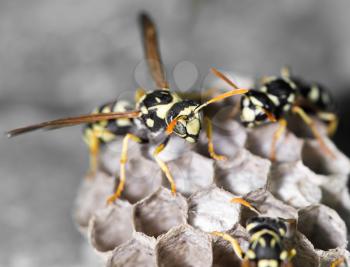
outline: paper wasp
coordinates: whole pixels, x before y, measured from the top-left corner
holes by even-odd
[[[230,200],[233,203],[238,203],[248,208],[259,216],[249,218],[246,223],[246,229],[250,237],[247,251],[243,252],[237,240],[228,234],[226,233],[214,231],[211,234],[222,238],[230,242],[235,253],[242,261],[241,267],[293,267],[291,260],[297,254],[295,249],[286,250],[283,243],[287,233],[287,225],[292,226],[293,230],[296,230],[297,226],[297,221],[294,219],[272,218],[273,217],[260,216],[260,213],[253,205],[242,198],[234,198]],[[341,257],[334,260],[330,263],[330,267],[336,267],[340,266],[344,263],[348,266],[344,257]]]
[[[202,104],[192,99],[183,99],[176,93],[169,90],[169,84],[166,80],[158,45],[156,28],[149,16],[142,13],[139,17],[141,27],[145,53],[147,62],[152,76],[158,89],[147,92],[138,90],[136,96],[136,107],[132,110],[126,105],[118,106],[119,103],[105,104],[93,114],[55,120],[13,130],[8,133],[9,138],[10,137],[40,129],[45,129],[49,130],[54,129],[81,124],[88,123],[84,132],[84,138],[90,149],[91,163],[92,170],[96,172],[97,166],[97,159],[100,143],[112,141],[120,131],[125,131],[125,136],[123,142],[120,164],[120,173],[119,184],[114,194],[108,199],[108,203],[113,202],[120,197],[124,186],[126,177],[125,168],[127,160],[127,155],[128,143],[130,139],[141,144],[155,138],[162,140],[153,153],[153,157],[158,164],[170,183],[172,192],[176,193],[176,187],[172,176],[166,164],[158,156],[167,144],[171,134],[174,134],[182,138],[191,143],[196,142],[203,124],[203,116],[202,111],[206,106],[231,96],[245,93],[249,90],[243,89],[235,89],[219,95],[210,99]],[[208,150],[212,158],[219,160],[225,157],[216,154],[213,149],[211,123],[209,119],[207,119]],[[128,127],[134,123],[139,130],[146,130],[148,136],[142,138],[132,133],[128,132]],[[220,75],[219,71],[213,70],[215,74]]]
[[[249,219],[246,224],[246,229],[250,237],[248,251],[243,252],[237,240],[228,234],[221,232],[212,232],[213,235],[221,237],[230,242],[235,253],[242,261],[242,267],[292,267],[291,260],[296,255],[296,250],[294,249],[287,251],[284,246],[283,241],[287,231],[287,222],[290,220],[285,220],[281,218],[276,218],[256,216]],[[241,198],[235,198],[230,201],[234,203],[239,203],[247,207],[259,215],[261,213],[248,202]]]
[[[248,127],[253,127],[268,122],[274,122],[278,121],[279,127],[275,133],[273,138],[270,156],[271,160],[275,160],[276,154],[276,146],[277,142],[287,127],[287,122],[286,118],[288,114],[293,113],[299,115],[302,120],[306,123],[319,143],[324,152],[333,157],[333,154],[324,142],[321,136],[309,114],[314,114],[329,125],[327,129],[329,135],[333,134],[336,130],[338,122],[338,118],[334,112],[334,104],[328,91],[321,85],[314,83],[309,84],[297,78],[291,76],[288,68],[282,68],[280,77],[271,76],[262,78],[261,85],[256,89],[252,89],[247,93],[242,96],[240,106],[240,117],[243,124]],[[232,86],[231,81],[226,78],[222,78],[228,83]]]

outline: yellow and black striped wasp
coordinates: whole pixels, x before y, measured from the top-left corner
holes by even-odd
[[[296,249],[286,250],[283,243],[287,230],[287,222],[290,221],[281,218],[277,218],[258,216],[256,216],[249,219],[248,220],[245,227],[249,235],[249,246],[246,252],[244,252],[235,238],[226,233],[220,232],[212,232],[213,235],[218,236],[230,242],[235,253],[242,261],[241,267],[292,267],[291,260],[296,254]],[[260,212],[248,202],[241,198],[235,198],[230,201],[234,203],[239,203],[247,207],[259,215],[260,215]]]
[[[321,85],[314,83],[309,84],[298,78],[292,77],[288,68],[282,68],[280,77],[273,76],[269,76],[261,78],[261,85],[256,89],[252,89],[247,93],[242,96],[240,106],[240,117],[243,124],[248,127],[253,127],[268,122],[274,122],[278,121],[279,126],[274,135],[272,142],[270,156],[271,160],[275,160],[276,154],[276,146],[277,142],[284,132],[287,126],[287,122],[286,117],[291,113],[299,115],[302,120],[306,123],[319,143],[321,148],[328,155],[334,157],[333,153],[327,146],[309,114],[315,115],[328,124],[328,134],[331,135],[337,130],[338,119],[334,111],[334,104],[328,91]],[[228,83],[232,86],[232,82],[226,78],[222,78]]]
[[[284,239],[286,238],[288,226],[294,227],[293,231],[295,231],[297,227],[297,221],[294,219],[274,218],[260,215],[262,214],[250,203],[242,198],[232,198],[231,203],[238,203],[248,208],[258,215],[248,219],[245,227],[249,235],[249,243],[247,251],[244,253],[237,240],[227,233],[214,231],[211,234],[222,238],[231,243],[233,249],[235,253],[242,261],[241,267],[292,267],[292,258],[297,255],[295,247],[287,251],[284,245]],[[340,257],[330,263],[330,267],[339,267],[344,263],[347,267],[347,264],[344,257]]]
[[[249,90],[243,89],[235,89],[214,97],[203,103],[190,99],[183,99],[175,92],[170,91],[169,84],[166,80],[158,45],[156,28],[149,16],[143,13],[139,17],[142,33],[145,54],[150,72],[155,82],[157,89],[147,92],[143,90],[138,90],[136,96],[136,107],[132,108],[126,103],[122,104],[118,102],[107,104],[96,110],[93,114],[55,120],[13,130],[7,133],[10,137],[40,129],[44,129],[48,130],[81,124],[87,124],[84,131],[84,138],[90,149],[91,163],[92,170],[96,172],[97,166],[97,159],[100,143],[112,141],[117,135],[121,133],[125,134],[123,141],[120,164],[120,171],[119,184],[114,194],[108,199],[108,203],[112,203],[119,198],[124,188],[126,176],[125,170],[125,166],[127,162],[127,155],[128,143],[130,139],[136,142],[141,143],[147,142],[154,139],[161,140],[153,153],[153,157],[158,164],[170,183],[172,192],[176,193],[176,187],[172,176],[166,164],[158,156],[167,144],[169,140],[170,135],[174,134],[182,138],[191,143],[197,142],[203,122],[203,117],[202,112],[205,107],[213,103],[232,96],[246,93]],[[225,158],[214,152],[213,146],[210,120],[207,119],[208,150],[212,157],[219,160]],[[146,129],[147,135],[140,137],[133,133],[128,132],[130,125],[134,125],[141,131]],[[214,74],[220,75],[219,71],[213,70]]]

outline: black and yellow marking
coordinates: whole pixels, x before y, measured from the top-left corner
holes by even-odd
[[[98,158],[100,149],[100,145],[106,143],[113,141],[119,135],[123,135],[130,131],[130,129],[133,125],[133,120],[126,118],[120,118],[122,119],[108,120],[104,120],[90,123],[85,125],[83,132],[83,140],[87,145],[89,149],[90,157],[90,173],[95,174],[99,166],[98,162],[99,160]],[[105,104],[94,110],[91,114],[106,114],[114,112],[119,112],[121,113],[133,110],[132,106],[129,102],[125,101],[116,101],[111,103]]]
[[[169,135],[173,133],[191,143],[197,142],[203,123],[203,118],[202,111],[206,106],[232,96],[245,93],[249,90],[244,89],[240,89],[232,83],[229,84],[235,89],[214,97],[203,103],[200,103],[194,100],[181,98],[176,93],[169,90],[169,85],[165,78],[165,72],[162,64],[158,45],[156,28],[150,17],[145,14],[141,14],[139,18],[142,32],[145,54],[146,59],[152,76],[158,89],[146,93],[143,89],[137,90],[135,98],[136,101],[135,110],[129,105],[121,101],[106,104],[95,110],[93,114],[85,115],[77,117],[60,119],[13,130],[8,133],[9,137],[40,129],[53,129],[81,124],[87,124],[84,129],[84,139],[88,146],[90,151],[90,168],[94,174],[98,168],[98,155],[101,144],[110,142],[115,139],[118,135],[124,135],[123,145],[120,166],[120,182],[115,192],[108,200],[110,204],[120,197],[124,187],[126,178],[125,170],[127,161],[127,149],[129,140],[133,140],[137,142],[149,142],[148,138],[153,138],[158,135],[163,138],[163,142],[158,146],[153,155],[156,161],[166,176],[171,185],[172,192],[176,193],[176,188],[174,180],[166,164],[160,160],[159,155],[166,145]],[[209,134],[209,150],[211,155],[216,159],[224,159],[215,154],[213,147],[211,129],[210,127]],[[131,133],[131,126],[135,126],[137,130],[146,130],[146,137],[141,138]],[[216,74],[220,73],[214,69],[211,69]]]
[[[282,219],[277,219],[269,217],[253,217],[247,221],[246,229],[250,237],[248,249],[244,253],[236,239],[226,233],[218,232],[212,232],[213,235],[218,236],[230,242],[235,253],[242,261],[242,266],[269,267],[274,267],[289,266],[291,259],[295,256],[296,252],[294,248],[289,251],[284,248],[283,242],[287,229],[286,221]],[[250,203],[240,198],[235,198],[230,202],[239,203],[258,213],[259,213]]]
[[[248,127],[253,127],[263,123],[279,121],[281,126],[275,132],[271,146],[271,151],[270,156],[271,160],[275,160],[276,154],[276,144],[287,126],[285,118],[288,114],[293,113],[298,114],[309,127],[325,153],[334,158],[334,154],[325,144],[321,135],[316,128],[308,115],[310,111],[328,124],[327,132],[331,135],[335,133],[338,123],[338,119],[336,115],[332,110],[334,105],[328,92],[321,86],[317,84],[307,84],[298,79],[291,77],[289,69],[283,67],[280,77],[264,77],[261,81],[261,85],[258,90],[252,89],[241,98],[241,120],[244,125]],[[232,82],[226,78],[222,77],[230,86]]]

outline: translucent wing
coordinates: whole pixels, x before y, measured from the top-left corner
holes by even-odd
[[[169,88],[168,83],[165,78],[165,74],[159,50],[159,46],[158,44],[156,27],[150,17],[146,13],[141,13],[139,19],[140,23],[142,32],[143,42],[146,59],[152,76],[155,82],[157,87],[162,88]]]
[[[129,112],[115,113],[105,113],[93,114],[83,115],[75,117],[64,118],[32,125],[26,127],[20,128],[15,129],[8,132],[7,135],[9,138],[12,137],[29,132],[41,129],[50,130],[66,127],[73,126],[86,123],[90,123],[107,120],[118,119],[136,118],[140,112],[138,111],[127,111]]]

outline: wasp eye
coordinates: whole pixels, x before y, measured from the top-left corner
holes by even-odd
[[[186,135],[186,127],[180,122],[178,122],[175,127],[174,130],[174,131],[180,135]]]

